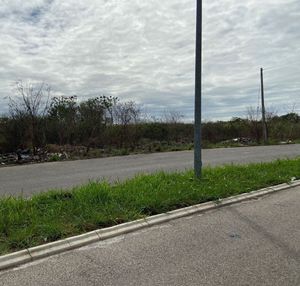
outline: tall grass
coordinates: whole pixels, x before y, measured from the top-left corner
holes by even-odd
[[[270,163],[252,164],[244,166],[236,166],[230,165],[222,167],[204,169],[202,180],[194,179],[192,171],[169,173],[160,172],[152,175],[139,175],[134,178],[121,183],[111,184],[104,182],[93,182],[67,191],[59,190],[54,190],[36,195],[30,198],[20,198],[9,197],[0,199],[0,254],[2,254],[38,245],[70,236],[156,214],[182,207],[218,199],[258,189],[264,187],[290,181],[292,177],[300,178],[300,159],[282,160]]]

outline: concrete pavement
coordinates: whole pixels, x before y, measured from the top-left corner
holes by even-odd
[[[11,286],[15,285],[22,286],[50,286],[63,285],[67,286],[112,285],[120,286],[136,285],[140,286],[147,285],[202,285],[235,286],[245,285],[300,286],[300,187],[277,193],[255,200],[248,201],[202,214],[180,219],[141,231],[91,245],[87,247],[72,251],[14,269],[0,273],[0,285]]]
[[[0,195],[23,195],[27,196],[38,192],[45,191],[51,188],[67,188],[86,183],[90,180],[95,180],[104,178],[111,181],[133,177],[136,173],[150,173],[159,170],[172,171],[192,168],[193,164],[193,151],[185,151],[183,152],[160,153],[128,156],[65,162],[58,162],[39,164],[19,166],[0,168]],[[271,161],[275,159],[300,156],[300,144],[296,145],[289,145],[258,147],[229,148],[221,149],[212,149],[203,151],[203,162],[205,166],[210,165],[212,166],[231,163],[236,163],[240,164],[252,162],[256,162]]]

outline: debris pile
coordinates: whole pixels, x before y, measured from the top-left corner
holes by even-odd
[[[20,150],[20,149],[12,153],[0,154],[0,165],[2,166],[9,165],[34,163],[45,162],[58,161],[65,160],[69,158],[68,154],[65,152],[47,152],[49,151],[43,149],[39,149],[34,153],[29,149]]]

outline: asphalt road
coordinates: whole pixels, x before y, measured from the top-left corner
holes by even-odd
[[[95,244],[4,272],[0,272],[0,285],[7,286],[89,286],[96,285],[135,286],[152,285],[227,286],[255,285],[266,286],[300,286],[300,187],[261,198],[185,218],[180,219],[154,227]]]
[[[138,173],[150,173],[159,170],[171,171],[176,170],[182,170],[192,168],[193,164],[193,151],[185,151],[183,152],[160,153],[128,156],[86,160],[48,163],[8,167],[0,168],[0,195],[22,195],[26,196],[53,188],[68,188],[88,182],[90,180],[98,180],[104,178],[110,181],[121,180],[131,177]],[[256,147],[213,149],[203,151],[203,160],[204,166],[211,165],[217,165],[231,163],[241,163],[269,161],[279,158],[283,158],[300,156],[300,145],[282,145],[280,146]]]

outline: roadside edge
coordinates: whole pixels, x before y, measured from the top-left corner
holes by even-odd
[[[280,191],[300,186],[300,180],[289,183],[286,183],[238,195],[215,201],[208,202],[156,215],[107,228],[97,230],[83,234],[71,237],[39,246],[34,247],[2,256],[0,256],[0,271],[10,268],[16,267],[26,263],[32,262],[42,258],[65,252],[69,250],[79,248],[95,242],[101,241],[148,227],[164,223],[169,221],[199,213],[238,203],[243,201],[252,199],[271,194]]]

